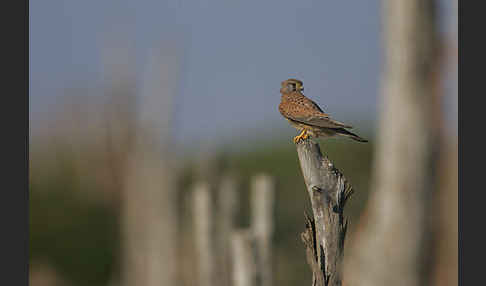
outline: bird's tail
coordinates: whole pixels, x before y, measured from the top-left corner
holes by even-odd
[[[356,141],[361,142],[367,142],[369,141],[343,128],[338,128],[340,129],[336,129],[337,134],[348,137]]]

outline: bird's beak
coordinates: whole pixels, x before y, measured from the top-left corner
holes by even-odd
[[[301,87],[300,90],[301,91],[303,92],[304,91],[304,87]]]

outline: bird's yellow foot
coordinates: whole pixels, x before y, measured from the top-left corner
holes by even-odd
[[[304,129],[299,135],[294,137],[293,140],[295,144],[299,143],[300,140],[304,140],[308,138],[310,136],[306,133],[308,132]]]

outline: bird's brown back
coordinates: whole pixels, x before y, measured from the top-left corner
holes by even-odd
[[[299,92],[295,91],[295,92],[283,94],[281,97],[281,101],[279,105],[279,110],[282,115],[287,118],[298,114],[300,116],[327,116],[319,106]]]
[[[352,128],[352,126],[331,119],[329,115],[324,113],[322,109],[318,105],[298,91],[294,91],[289,93],[282,93],[281,101],[279,105],[279,112],[287,119],[312,126],[328,128],[338,128],[342,127],[347,128]]]

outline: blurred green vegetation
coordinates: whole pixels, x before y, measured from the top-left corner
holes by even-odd
[[[39,170],[33,169],[31,163],[29,186],[29,256],[30,262],[49,262],[64,279],[75,285],[107,285],[112,276],[119,247],[118,222],[116,210],[97,198],[82,194],[88,190],[81,190],[79,182],[80,178],[74,164],[75,160],[70,152],[60,147],[55,153],[47,157],[56,158],[58,167],[47,170]],[[92,185],[92,191],[96,192],[100,191],[101,186]],[[37,168],[42,168],[42,162],[36,162]],[[42,171],[43,177],[36,175]]]
[[[75,158],[68,153],[55,158],[61,158],[56,171],[42,170],[42,176],[38,175],[43,167],[43,162],[36,162],[35,167],[31,167],[30,194],[30,261],[48,261],[54,266],[61,276],[73,285],[108,285],[118,273],[120,243],[119,230],[118,203],[108,203],[93,196],[82,196],[79,174],[90,177],[90,170],[75,171]],[[275,282],[279,285],[304,285],[311,282],[311,273],[305,261],[304,247],[300,239],[300,232],[304,230],[304,210],[309,210],[309,204],[294,144],[288,139],[255,145],[240,152],[215,154],[224,159],[222,173],[227,171],[236,174],[239,185],[240,203],[237,225],[247,227],[249,220],[248,194],[251,176],[264,172],[273,176],[277,184],[275,208],[274,259]],[[320,141],[322,152],[329,157],[355,188],[355,193],[348,203],[344,213],[350,218],[350,234],[352,234],[361,213],[366,203],[371,169],[372,143],[362,144],[344,139]],[[188,219],[190,211],[183,202],[196,177],[194,164],[188,161],[184,163],[184,167],[178,177],[181,219]],[[104,192],[105,185],[88,184],[90,193]],[[191,227],[191,223],[183,223],[181,225]]]

